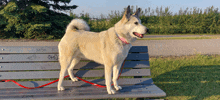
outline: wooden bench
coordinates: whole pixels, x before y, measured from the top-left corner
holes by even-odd
[[[153,80],[149,77],[150,75],[148,50],[147,46],[133,46],[129,52],[127,59],[126,59],[123,71],[119,80],[118,79],[119,84],[123,89],[119,91],[113,95],[108,95],[106,88],[98,88],[89,84],[79,81],[74,83],[69,79],[65,80],[63,84],[66,89],[65,91],[57,91],[57,83],[41,88],[33,89],[25,89],[18,86],[12,82],[0,82],[0,99],[90,99],[113,98],[131,98],[154,97],[163,97],[167,94],[159,88],[153,84]],[[57,46],[51,45],[47,46],[39,46],[37,42],[33,42],[25,43],[27,42],[17,43],[12,42],[6,43],[0,43],[0,80],[10,79],[17,80],[21,84],[25,86],[32,87],[36,87],[47,83],[53,80],[58,79],[60,66],[58,60],[58,51]],[[104,72],[103,70],[104,66],[85,59],[83,63],[82,61],[75,67],[74,72],[77,76],[85,78],[89,81],[104,85]],[[56,45],[59,43],[54,43]]]

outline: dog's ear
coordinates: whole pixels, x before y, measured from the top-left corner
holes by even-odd
[[[132,15],[136,15],[138,18],[140,15],[140,8],[136,9],[138,10]]]
[[[123,16],[122,21],[125,22],[129,20],[127,19],[129,19],[131,14],[130,13],[130,5],[129,5],[126,10]]]
[[[127,19],[129,19],[131,14],[130,11],[130,5],[129,5],[126,10],[124,15],[125,15]]]

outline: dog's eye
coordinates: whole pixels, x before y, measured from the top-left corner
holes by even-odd
[[[133,23],[136,25],[138,25],[138,22]]]

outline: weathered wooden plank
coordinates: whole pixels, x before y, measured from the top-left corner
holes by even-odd
[[[131,85],[136,84],[140,85],[153,84],[153,80],[150,78],[131,78],[129,79],[121,78],[118,80],[118,84],[121,85]],[[26,81],[24,82],[18,82],[21,84],[27,87],[35,87],[52,82],[50,81]],[[70,80],[66,80],[63,82],[63,86],[67,87],[78,86],[91,86],[91,85],[82,81],[74,82],[73,82]],[[0,82],[0,89],[4,89],[17,88],[23,88],[11,82]],[[97,84],[101,84],[105,85],[105,80],[103,79],[88,79],[86,80]],[[57,81],[56,83],[46,86],[47,87],[57,87]],[[0,95],[1,93],[1,92],[5,92],[0,90]]]
[[[44,42],[39,41],[35,41],[37,42],[0,42],[0,46],[58,46],[58,43],[60,42],[48,42],[42,41]]]
[[[0,56],[0,62],[24,62],[29,61],[27,62],[34,61],[58,61],[58,56],[60,55],[56,54],[3,54],[1,55]],[[146,53],[133,53],[135,54],[131,53],[133,54],[128,54],[127,58],[125,59],[128,60],[149,60],[149,55]],[[87,59],[81,59],[84,60],[89,60]]]
[[[64,91],[60,91],[58,92],[56,88],[41,88],[32,90],[24,89],[6,89],[3,91],[7,91],[8,92],[3,92],[0,94],[0,98],[3,99],[27,99],[94,99],[113,98],[125,98],[123,97],[130,98],[151,97],[161,97],[166,96],[166,93],[165,93],[155,85],[153,84],[149,85],[140,85],[126,86],[122,86],[123,89],[119,91],[117,91],[117,93],[113,95],[108,95],[106,89],[106,88],[85,87],[71,87]]]
[[[149,62],[150,61],[125,61],[124,68],[149,68],[150,67]],[[104,65],[93,62],[81,62],[75,66],[74,69],[93,69],[100,68],[104,68]]]
[[[18,62],[33,61],[58,61],[58,54],[3,54],[5,55],[0,55],[0,62]]]
[[[67,90],[58,92],[56,88],[57,83],[48,86],[44,88],[36,89],[32,90],[22,89],[13,83],[11,82],[0,82],[0,98],[3,99],[98,99],[107,98],[140,97],[158,97],[167,95],[163,91],[153,84],[152,78],[130,78],[128,79],[118,79],[119,85],[122,85],[123,89],[119,91],[114,95],[108,95],[105,88],[95,88],[81,81],[72,83],[71,79],[63,82]],[[58,78],[59,74],[59,71],[38,71],[41,70],[59,70],[60,66],[58,62],[58,51],[57,46],[58,42],[50,43],[44,43],[46,42],[39,43],[37,42],[20,44],[22,43],[7,43],[1,42],[0,45],[0,80],[7,79],[37,79]],[[145,60],[143,61],[126,61],[124,68],[149,68],[149,62],[148,48],[144,46],[131,47],[127,60]],[[124,69],[121,76],[150,76],[150,69]],[[104,70],[82,70],[78,71],[74,70],[78,77],[104,77]],[[105,66],[92,62],[80,62],[74,69],[96,69],[102,68]],[[24,85],[30,87],[35,87],[49,82],[51,81],[26,81],[24,82],[18,82]],[[106,80],[102,79],[92,79],[88,80],[99,84],[104,84]],[[12,71],[16,70],[18,72],[5,72],[8,71]],[[28,70],[39,70],[37,71],[26,71]],[[25,72],[21,72],[20,70],[25,70]],[[126,86],[128,85],[135,85],[133,86]],[[14,63],[8,63],[12,61]]]
[[[49,62],[45,63],[0,63],[0,67],[1,71],[8,71],[12,70],[14,71],[21,70],[56,70],[60,69],[60,64],[57,62]],[[125,68],[147,68],[151,67],[149,65],[149,61],[125,61],[124,69]],[[91,69],[104,68],[104,65],[93,62],[79,62],[79,64],[78,64],[73,68],[76,69]]]
[[[58,53],[58,47],[56,46],[0,46],[0,53]]]
[[[57,62],[47,62],[43,63],[0,63],[0,68],[1,66],[0,70],[3,71],[11,71],[26,70],[56,70],[60,69],[60,64]]]
[[[29,72],[0,72],[0,80],[7,79],[35,79],[52,78],[58,78],[59,74],[59,71],[31,71]],[[150,76],[150,69],[123,69],[121,76]],[[104,77],[104,71],[102,70],[80,70],[78,71],[73,71],[77,76],[82,77]],[[66,74],[67,76],[67,73]]]
[[[131,52],[146,52],[144,53],[148,52],[148,46],[132,46],[132,48],[128,51]]]
[[[58,47],[56,46],[0,46],[0,53],[58,53]],[[129,51],[130,53],[135,52],[143,52],[147,53],[148,51],[148,50],[147,46],[133,46]]]
[[[123,69],[121,76],[150,76],[150,69]],[[74,70],[74,74],[75,72],[77,76],[82,77],[104,77],[104,70],[82,70],[81,72],[81,70],[76,72]]]
[[[130,55],[129,53],[126,59],[127,60],[149,60],[149,56],[148,53],[131,53]]]

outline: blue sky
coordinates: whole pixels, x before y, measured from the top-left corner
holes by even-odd
[[[121,11],[126,7],[129,5],[137,6],[143,9],[145,9],[149,7],[151,7],[151,9],[155,9],[157,7],[162,7],[160,6],[164,7],[162,8],[169,7],[172,12],[176,12],[179,11],[180,7],[184,9],[188,7],[191,8],[195,7],[204,9],[208,7],[214,6],[216,8],[220,8],[220,0],[73,0],[69,3],[71,4],[78,5],[78,7],[72,11],[76,14],[78,15],[84,11],[84,13],[89,13],[92,18],[92,16],[95,17],[100,16],[100,14],[108,15],[112,11]]]

